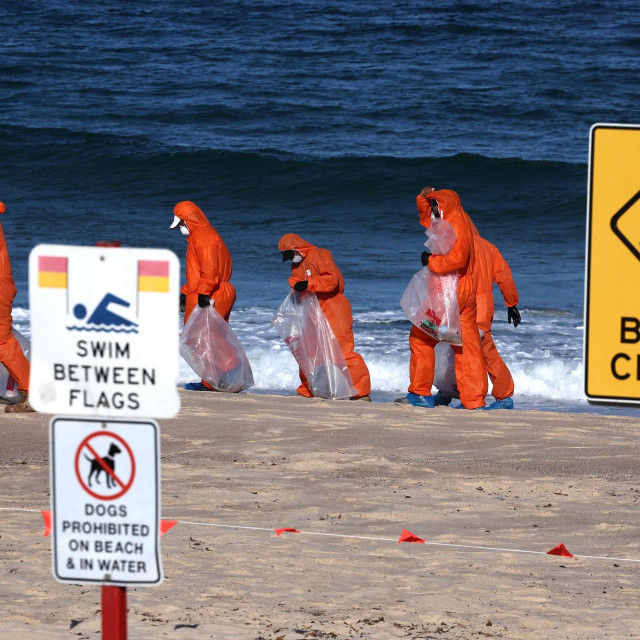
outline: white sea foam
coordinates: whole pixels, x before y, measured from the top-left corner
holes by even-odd
[[[515,362],[507,362],[512,374],[516,391],[516,399],[520,397],[534,399],[576,402],[587,402],[583,390],[583,367],[581,361],[565,361],[552,357],[536,364],[530,363],[522,364]]]
[[[555,408],[575,408],[579,405],[588,408],[583,391],[581,350],[582,346],[581,318],[555,313],[547,315],[537,311],[534,322],[526,323],[515,329],[504,322],[495,322],[494,338],[502,356],[513,374],[516,390],[515,403],[530,408],[547,408],[550,401]],[[388,400],[394,395],[406,393],[409,383],[409,357],[408,336],[410,325],[400,310],[354,313],[354,327],[357,350],[363,355],[370,371],[374,399]],[[297,363],[270,324],[276,310],[262,307],[234,309],[231,325],[244,347],[253,370],[255,382],[253,391],[294,393],[299,383]],[[29,311],[16,307],[13,311],[14,325],[24,334],[30,336]],[[181,357],[180,362],[179,384],[194,381],[198,378]]]

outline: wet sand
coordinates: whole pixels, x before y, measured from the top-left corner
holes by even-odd
[[[459,412],[447,409],[425,410],[404,406],[243,394],[239,396],[182,392],[183,409],[177,419],[162,422],[163,518],[264,528],[291,527],[311,532],[397,539],[403,527],[428,541],[547,552],[561,541],[575,554],[640,559],[640,471],[639,420],[634,418],[536,412]],[[312,535],[179,524],[161,539],[166,579],[160,587],[129,589],[129,637],[190,639],[399,638],[640,638],[640,564],[607,559],[570,558]],[[50,572],[50,538],[43,538],[42,520],[38,512],[0,511],[0,639],[99,638],[100,604],[98,587],[56,584]],[[49,509],[47,415],[4,415],[0,417],[0,508]]]

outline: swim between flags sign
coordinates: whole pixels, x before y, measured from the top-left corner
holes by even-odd
[[[40,412],[92,416],[169,418],[175,416],[180,408],[176,384],[179,370],[178,321],[179,261],[169,250],[40,245],[31,250],[29,266],[32,346],[29,402]]]

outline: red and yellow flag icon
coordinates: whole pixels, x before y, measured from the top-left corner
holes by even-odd
[[[169,292],[169,261],[141,260],[138,263],[138,291],[143,292]]]
[[[66,289],[68,285],[67,270],[68,272],[68,261],[67,257],[49,256],[39,256],[38,261],[38,286],[46,288],[57,288]]]

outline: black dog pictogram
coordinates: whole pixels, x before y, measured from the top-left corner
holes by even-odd
[[[91,462],[91,468],[87,479],[89,487],[92,487],[91,480],[92,476],[95,474],[96,481],[99,485],[99,476],[101,472],[104,472],[106,476],[106,482],[107,488],[115,487],[115,481],[111,475],[107,472],[96,458],[91,458],[84,453],[85,458]],[[115,471],[115,455],[121,453],[121,449],[113,441],[109,448],[107,456],[102,457],[102,459],[107,466],[113,471]]]

